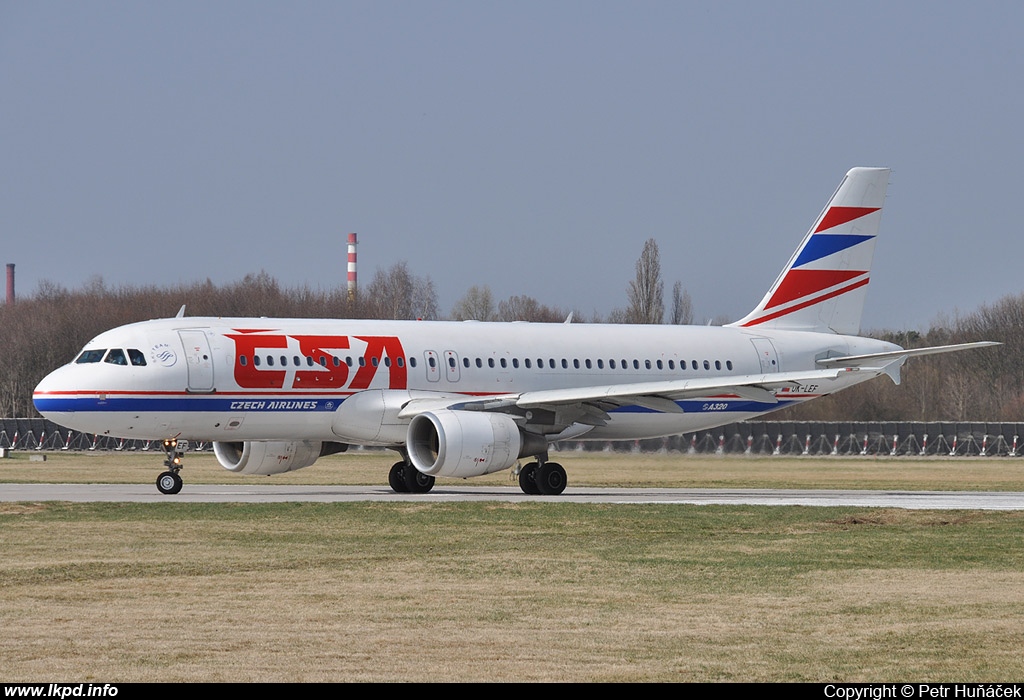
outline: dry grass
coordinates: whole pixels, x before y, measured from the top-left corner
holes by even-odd
[[[864,681],[908,680],[1003,681],[1024,677],[1024,514],[787,507],[614,506],[553,503],[468,504],[4,504],[0,511],[0,668],[10,681]],[[846,480],[952,488],[1021,488],[1020,466],[1010,460],[829,460],[654,457],[560,454],[575,483],[620,484],[625,475],[661,485],[841,485]],[[160,454],[141,455],[56,455],[43,464],[17,459],[0,463],[3,481],[29,475],[48,481],[151,481],[159,469]],[[341,455],[281,480],[310,483],[382,483],[393,457],[376,453]],[[239,480],[200,455],[190,456],[185,476],[194,482]],[[507,484],[506,474],[487,477]]]

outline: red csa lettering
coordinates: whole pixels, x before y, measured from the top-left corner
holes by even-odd
[[[355,390],[368,388],[378,369],[378,365],[383,362],[385,356],[391,359],[389,370],[389,389],[407,389],[407,369],[404,357],[404,351],[398,337],[357,336],[357,339],[367,343],[364,355],[365,361],[364,365],[360,367],[352,381],[350,388]]]
[[[295,371],[291,389],[344,388],[349,380],[349,365],[334,354],[334,350],[350,348],[349,336],[293,335],[272,335],[254,331],[241,330],[238,334],[225,334],[235,343],[236,355],[234,366],[235,381],[241,388],[283,388],[288,372]],[[407,370],[402,345],[397,337],[366,336],[356,338],[366,344],[362,362],[349,388],[359,390],[368,388],[385,357],[389,358],[389,389],[407,389]],[[315,369],[263,369],[256,366],[257,350],[288,348],[290,338],[297,342],[303,357],[312,358]],[[242,357],[249,360],[242,364]]]
[[[297,371],[293,384],[293,388],[316,388],[320,387],[333,388],[344,387],[348,379],[349,369],[347,364],[339,358],[332,354],[329,350],[349,348],[349,340],[347,336],[307,336],[297,335],[292,337],[298,341],[303,356],[312,357],[313,361],[319,365],[320,369]]]
[[[227,334],[226,336],[235,342],[236,353],[234,367],[234,377],[238,386],[245,388],[282,388],[286,374],[285,370],[262,370],[256,367],[254,360],[257,348],[287,348],[287,337],[278,335],[240,334]],[[246,356],[249,360],[243,365],[240,360],[240,356]]]

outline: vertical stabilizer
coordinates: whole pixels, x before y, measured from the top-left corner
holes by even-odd
[[[755,328],[828,332],[849,335],[858,335],[875,243],[890,172],[887,168],[858,167],[850,170],[774,284],[756,308],[744,318],[730,325]]]

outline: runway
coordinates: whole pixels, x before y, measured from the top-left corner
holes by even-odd
[[[531,496],[514,487],[437,486],[427,494],[397,494],[385,486],[211,485],[187,484],[179,494],[171,496],[160,494],[153,484],[27,484],[0,484],[0,502],[38,502],[55,501],[78,502],[192,503],[357,502],[480,502],[484,501],[565,503],[734,505],[805,506],[849,506],[873,508],[964,510],[1024,510],[1024,493],[1017,492],[815,490],[755,489],[619,488],[570,487],[560,496]]]

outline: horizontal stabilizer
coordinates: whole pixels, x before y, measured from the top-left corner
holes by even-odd
[[[901,350],[860,355],[826,358],[817,360],[816,364],[823,367],[865,367],[877,365],[880,361],[953,352],[976,348],[1001,345],[1001,343],[992,341],[981,341],[969,343]]]

